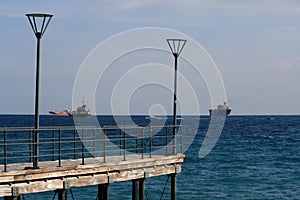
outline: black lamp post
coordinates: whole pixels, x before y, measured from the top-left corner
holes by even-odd
[[[173,142],[174,140],[173,149],[173,154],[176,154],[176,121],[177,115],[176,110],[177,106],[177,95],[176,97],[177,89],[177,60],[185,45],[187,40],[183,39],[167,39],[168,44],[173,55],[175,59],[175,63],[174,82],[174,90],[173,109]]]
[[[174,92],[173,111],[173,154],[176,154],[176,119],[177,117],[176,110],[177,96],[176,98],[177,86],[177,60],[185,45],[187,40],[181,39],[167,39],[168,44],[173,55],[175,59],[175,64],[174,83]],[[176,200],[176,174],[177,172],[173,173],[175,174],[171,174],[171,198],[172,200]]]
[[[37,39],[37,43],[36,72],[36,78],[35,109],[35,128],[33,142],[33,169],[37,169],[38,167],[38,162],[39,152],[38,148],[39,138],[39,131],[38,133],[39,125],[39,86],[40,56],[40,41],[42,37],[45,32],[50,21],[53,16],[52,14],[32,13],[26,15],[29,21],[33,31]],[[37,25],[37,21],[39,21],[40,25]]]

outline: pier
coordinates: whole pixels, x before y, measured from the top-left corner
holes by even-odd
[[[98,190],[97,199],[105,200],[109,200],[109,191],[110,185],[116,182],[128,181],[132,181],[132,200],[143,200],[145,196],[145,179],[156,176],[167,175],[171,177],[171,199],[176,200],[176,175],[181,172],[181,165],[186,157],[182,153],[182,126],[176,126],[177,134],[173,135],[173,131],[174,126],[153,126],[149,127],[105,127],[101,128],[89,127],[44,127],[37,130],[32,128],[8,128],[0,129],[0,167],[2,171],[0,174],[0,196],[7,200],[18,200],[22,194],[36,193],[54,190],[59,200],[67,200],[69,196],[67,192],[69,188],[98,185]],[[38,134],[38,144],[34,143],[33,137]],[[34,168],[33,161],[37,161],[38,167]],[[34,149],[37,149],[36,155]]]

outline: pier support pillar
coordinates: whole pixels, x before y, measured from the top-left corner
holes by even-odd
[[[139,200],[144,200],[145,192],[145,179],[143,178],[144,179],[139,179]]]
[[[136,179],[132,180],[132,200],[138,200],[138,180],[134,180]]]
[[[171,174],[171,200],[176,200],[176,175],[178,174],[174,173],[176,174]]]
[[[99,184],[98,187],[98,200],[109,200],[109,187],[110,187],[109,183],[105,184]]]
[[[55,191],[58,195],[58,200],[67,200],[67,189],[59,189]]]

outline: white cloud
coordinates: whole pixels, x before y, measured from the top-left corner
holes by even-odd
[[[136,9],[147,6],[152,5],[160,4],[160,1],[156,0],[120,0],[112,2],[111,6],[115,9],[124,11],[128,11]]]

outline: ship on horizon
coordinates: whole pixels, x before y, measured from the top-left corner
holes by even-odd
[[[209,109],[209,115],[212,116],[228,116],[231,112],[231,108],[225,101],[223,105],[218,105],[217,108],[213,108]]]
[[[63,111],[55,110],[50,110],[49,113],[51,115],[59,116],[63,116],[80,117],[90,117],[91,115],[91,113],[89,109],[85,103],[83,99],[81,106],[77,107],[77,109],[73,111],[72,109],[67,109]]]
[[[59,111],[61,110],[50,110],[49,113],[50,115],[63,116],[68,116],[69,114],[69,110]]]
[[[69,111],[69,115],[73,117],[90,117],[91,115],[91,113],[89,109],[85,103],[83,98],[82,105],[78,107],[77,107],[76,111]]]

